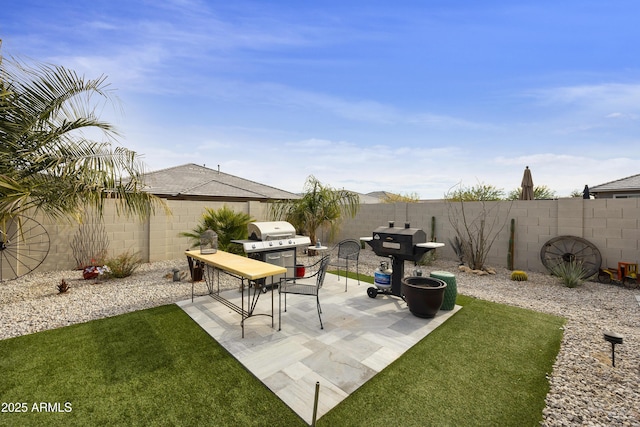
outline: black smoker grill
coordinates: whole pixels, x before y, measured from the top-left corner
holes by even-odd
[[[410,228],[410,223],[405,223],[404,228],[398,228],[394,227],[394,222],[390,221],[388,227],[379,227],[373,231],[373,235],[371,239],[366,239],[367,242],[378,256],[390,257],[392,261],[391,294],[402,298],[401,289],[401,281],[404,276],[404,261],[410,261],[417,262],[422,258],[424,254],[438,247],[444,246],[444,243],[427,242],[426,234],[422,229]],[[376,297],[378,290],[375,288],[369,288],[367,291],[370,297]]]

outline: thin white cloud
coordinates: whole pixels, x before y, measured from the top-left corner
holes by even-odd
[[[535,99],[542,105],[552,106],[556,105],[565,106],[571,105],[577,108],[603,110],[612,113],[628,110],[637,111],[640,107],[638,101],[640,98],[640,84],[605,83],[596,85],[580,85],[550,88],[531,91],[528,94]]]

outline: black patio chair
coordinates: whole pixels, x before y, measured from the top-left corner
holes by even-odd
[[[279,330],[281,330],[281,302],[282,296],[284,293],[284,310],[286,313],[287,301],[287,294],[315,296],[316,300],[317,310],[322,330],[323,328],[321,314],[322,312],[319,299],[319,291],[322,287],[330,258],[328,254],[315,263],[309,266],[305,266],[305,271],[309,272],[316,271],[301,278],[282,278],[278,287],[279,297],[278,305],[279,313]],[[316,277],[315,284],[300,283],[307,279]]]
[[[336,267],[338,271],[338,282],[340,279],[340,270],[341,268],[345,270],[345,292],[347,291],[349,267],[349,264],[353,265],[355,262],[358,284],[360,284],[359,277],[359,255],[361,247],[360,242],[353,239],[347,239],[337,243],[337,257],[331,260],[330,265]]]

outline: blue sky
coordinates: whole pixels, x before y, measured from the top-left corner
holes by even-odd
[[[63,2],[24,0],[6,3],[0,21],[2,54],[60,64],[92,78],[105,74],[120,101],[117,108],[105,108],[101,117],[112,121],[122,133],[119,143],[141,154],[150,171],[192,162],[297,193],[311,174],[327,185],[365,193],[382,190],[437,199],[456,185],[491,184],[508,192],[519,187],[525,165],[531,168],[535,185],[546,185],[562,197],[582,188],[640,173],[640,56],[638,52],[640,3],[636,1],[403,1],[206,1],[70,0]]]

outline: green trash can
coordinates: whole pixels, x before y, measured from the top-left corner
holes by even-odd
[[[455,275],[449,272],[443,271],[432,271],[430,274],[431,277],[444,281],[447,285],[445,291],[443,303],[440,310],[452,310],[455,306],[456,299],[457,295],[457,287]]]

